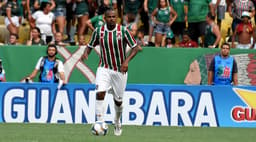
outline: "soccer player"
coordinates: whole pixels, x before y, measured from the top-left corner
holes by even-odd
[[[121,124],[120,120],[123,108],[122,102],[127,80],[128,63],[137,53],[139,47],[127,28],[118,24],[116,24],[117,20],[117,16],[116,12],[112,9],[107,9],[105,12],[105,18],[106,24],[96,28],[93,33],[90,41],[86,49],[82,58],[84,59],[88,59],[88,56],[93,48],[99,43],[101,49],[101,53],[100,64],[97,70],[95,83],[96,85],[96,117],[97,121],[104,121],[104,98],[107,91],[113,95],[115,106],[115,117],[114,121],[115,123],[114,134],[119,137],[122,133]],[[130,53],[129,56],[126,56],[126,42],[132,49]]]

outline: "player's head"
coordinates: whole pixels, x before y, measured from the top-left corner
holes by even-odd
[[[52,44],[49,44],[47,48],[47,56],[49,57],[53,57],[57,55],[57,49],[56,45]]]
[[[112,8],[110,8],[106,10],[104,16],[105,14],[105,19],[107,26],[115,26],[116,24],[117,17],[115,16],[117,16],[115,10]]]

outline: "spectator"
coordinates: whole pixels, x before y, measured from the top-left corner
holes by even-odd
[[[125,15],[123,19],[125,20],[123,22],[126,26],[128,22],[127,19],[128,19],[127,16],[128,13],[131,13],[135,15],[135,23],[137,23],[139,19],[139,14],[138,14],[140,10],[141,6],[141,1],[139,0],[125,0],[123,1],[124,13]]]
[[[221,39],[221,34],[217,24],[213,21],[215,21],[215,16],[210,12],[209,12],[206,17],[206,20],[207,24],[205,32],[204,47],[213,48],[218,48],[219,43]]]
[[[68,38],[65,40],[71,44],[75,44],[74,36],[75,34],[75,26],[76,22],[75,13],[75,0],[71,0],[71,2],[66,5],[66,12],[67,10],[66,19],[66,23],[67,21],[66,28],[66,33],[68,37]]]
[[[41,37],[47,45],[49,43],[53,40],[53,35],[56,33],[54,21],[54,15],[51,11],[51,3],[49,2],[42,2],[40,6],[40,10],[35,12],[32,16],[32,28],[37,27],[40,29],[41,33]]]
[[[41,38],[40,29],[37,27],[36,27],[32,29],[30,33],[30,40],[27,41],[27,45],[29,46],[33,45],[37,45],[42,46],[40,45],[45,45],[45,43]]]
[[[186,30],[184,30],[183,33],[183,38],[181,42],[179,43],[179,47],[195,48],[199,47],[198,46],[197,42],[193,41],[190,37],[189,32]]]
[[[96,15],[100,15],[104,14],[104,13],[106,10],[107,9],[110,7],[115,8],[113,9],[117,9],[117,0],[97,0],[98,2],[97,1],[98,5],[98,9],[96,11]]]
[[[254,47],[255,41],[254,34],[254,30],[252,25],[249,20],[251,17],[250,18],[250,13],[246,11],[245,10],[242,14],[241,19],[242,17],[242,23],[239,23],[236,27],[235,31],[232,37],[232,48],[235,48],[235,44],[234,43],[236,36],[238,36],[238,46],[237,44],[236,48],[243,49],[253,49]],[[253,44],[251,44],[251,38],[253,38]]]
[[[78,20],[78,27],[77,34],[78,32],[78,37],[84,34],[84,33],[86,29],[86,23],[89,18],[89,0],[76,0],[76,8],[75,12]]]
[[[213,58],[209,67],[208,74],[208,85],[231,85],[233,81],[233,85],[238,85],[238,75],[237,77],[238,70],[236,61],[233,57],[229,55],[230,53],[230,46],[228,43],[224,43],[221,47],[221,49],[220,54],[217,55]]]
[[[183,32],[186,27],[185,19],[184,8],[184,0],[170,0],[170,3],[173,8],[177,13],[177,17],[173,24],[172,24],[171,28],[173,31],[175,37],[181,41],[182,35]]]
[[[155,46],[157,47],[161,46],[163,36],[164,36],[170,31],[170,27],[177,17],[177,14],[175,10],[170,6],[168,6],[168,1],[166,0],[158,0],[158,6],[153,12],[151,16],[152,19],[156,25],[154,32],[155,32]]]
[[[165,44],[166,48],[172,48],[175,44],[175,38],[173,33],[171,29],[166,35]]]
[[[221,21],[225,18],[226,6],[226,0],[212,0],[212,4],[213,4],[211,11],[212,13],[215,17],[217,16],[217,24],[219,27],[220,30],[221,28]],[[217,11],[217,14],[216,13]]]
[[[144,10],[147,14],[148,12],[149,22],[149,33],[148,42],[149,44],[153,44],[152,42],[152,38],[155,24],[153,20],[151,18],[152,13],[157,6],[157,2],[159,1],[156,0],[144,0]]]
[[[234,0],[230,6],[229,4],[228,12],[229,10],[229,15],[233,18],[232,25],[232,31],[234,32],[236,28],[237,24],[241,23],[242,22],[241,15],[242,17],[242,12],[244,11],[251,12],[250,17],[253,17],[255,14],[255,8],[253,2],[250,0]]]
[[[85,46],[86,44],[85,40],[85,36],[84,35],[80,35],[82,36],[79,36],[78,43],[79,46]]]
[[[104,18],[104,14],[100,15],[97,15],[90,19],[86,22],[87,27],[89,28],[93,31],[96,27],[100,27],[100,26],[104,25],[105,21]]]
[[[146,46],[147,43],[144,41],[144,29],[143,28],[139,28],[137,32],[137,36],[136,41],[139,46],[140,44],[139,49],[140,50],[142,50],[141,46]]]
[[[68,44],[63,42],[63,34],[60,32],[56,32],[54,36],[55,36],[54,39],[55,37],[55,41],[53,42],[50,43],[53,44],[54,44],[58,46],[67,46]]]
[[[58,28],[57,31],[62,33],[62,34],[64,33],[64,29],[66,24],[66,20],[67,12],[66,8],[67,4],[71,3],[71,0],[54,0],[55,2],[56,7],[55,8],[54,14],[56,22]]]
[[[188,29],[192,40],[194,41],[198,41],[200,36],[203,36],[205,32],[206,24],[206,18],[205,18],[207,14],[210,10],[212,6],[210,5],[211,0],[185,0],[184,7],[185,23],[188,22]]]
[[[10,34],[9,36],[9,40],[8,45],[18,45],[17,41],[18,39],[18,35],[16,34]]]
[[[0,57],[0,82],[6,82],[5,71],[3,67],[2,60]]]
[[[57,52],[57,48],[55,45],[51,44],[47,46],[47,56],[41,57],[40,58],[37,63],[35,68],[31,74],[25,79],[29,80],[33,80],[34,77],[36,77],[37,73],[40,72],[39,78],[39,82],[50,83],[59,83],[63,82],[64,84],[66,83],[65,80],[64,69],[63,62],[60,60],[56,58]]]
[[[7,4],[6,5],[6,13],[3,14],[7,17],[5,17],[5,24],[7,28],[11,35],[12,34],[16,34],[18,35],[20,23],[21,23],[21,13],[20,6],[17,0],[8,0]]]

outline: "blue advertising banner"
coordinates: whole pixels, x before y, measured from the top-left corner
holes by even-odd
[[[173,126],[192,126],[199,127],[203,126],[218,127],[256,127],[256,87],[252,86],[196,86],[174,85],[142,84],[128,84],[126,90],[123,102],[124,108],[122,118],[123,124],[130,125],[150,125]],[[0,122],[9,123],[9,122],[20,123],[94,123],[95,119],[95,86],[90,84],[70,84],[66,85],[59,90],[57,88],[57,84],[23,83],[0,83],[0,99],[1,103],[0,108]],[[107,94],[105,101],[106,111],[105,120],[112,123],[114,116],[114,106],[113,99],[111,94]]]

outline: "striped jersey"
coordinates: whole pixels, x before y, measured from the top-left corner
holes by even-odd
[[[126,57],[126,47],[127,43],[131,48],[133,48],[138,45],[137,44],[134,38],[130,33],[128,29],[124,26],[118,25],[112,30],[108,30],[106,24],[96,28],[93,33],[90,41],[88,45],[89,48],[92,48],[98,45],[100,46],[101,56],[99,66],[111,69],[115,71],[119,71],[120,73],[120,68],[123,62],[125,61]]]

